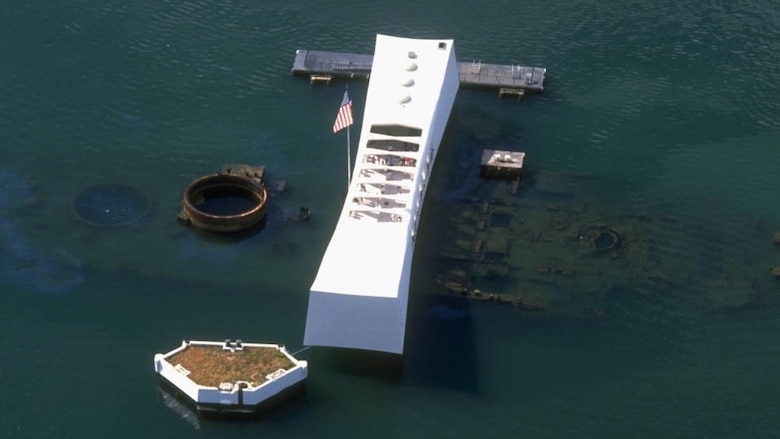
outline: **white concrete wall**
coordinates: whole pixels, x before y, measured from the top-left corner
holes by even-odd
[[[402,354],[404,345],[410,276],[415,243],[412,237],[416,230],[440,145],[460,83],[454,45],[450,40],[415,40],[378,35],[358,151],[357,176],[363,164],[359,157],[367,153],[367,140],[390,138],[385,135],[369,132],[372,124],[399,124],[423,129],[420,137],[398,139],[420,144],[418,163],[410,190],[411,195],[401,217],[406,219],[404,223],[378,224],[369,222],[361,223],[348,217],[351,197],[359,195],[355,183],[351,187],[339,222],[329,244],[310,292],[304,343],[308,346],[324,346],[371,350]],[[405,87],[402,80],[414,77],[414,86]],[[397,100],[405,94],[411,97],[408,104]],[[439,44],[448,44],[445,52]],[[414,70],[405,69],[414,63]]]
[[[406,288],[403,294],[399,293],[398,304],[400,335],[402,341],[401,350],[405,339],[406,320],[408,305],[409,286],[416,239],[411,239],[412,233],[416,236],[420,218],[424,209],[424,203],[431,177],[447,125],[460,83],[458,68],[454,47],[452,46],[441,88],[441,92],[438,104],[426,137],[421,148],[420,161],[421,165],[415,178],[413,203],[409,210],[412,219],[409,223],[409,234],[408,245],[404,262],[401,282]],[[417,201],[419,197],[421,209],[417,210]],[[426,162],[430,152],[430,167]],[[422,193],[418,190],[420,183],[423,187]]]
[[[206,387],[199,386],[197,401],[199,403],[206,403],[226,405],[238,405],[238,395],[237,391],[223,392],[216,388]]]
[[[299,365],[292,369],[287,371],[284,375],[272,381],[267,381],[259,387],[244,390],[244,395],[243,400],[245,405],[255,405],[261,402],[306,379],[307,375],[307,366],[304,360],[303,364]]]
[[[317,312],[308,312],[304,340],[305,346],[327,346],[381,351],[400,354],[403,350],[403,338],[399,331],[399,312],[398,303],[395,298],[387,298],[327,293],[311,290],[309,300],[309,309]]]
[[[187,347],[187,343],[183,342],[181,347],[165,354],[156,354],[154,358],[155,370],[163,377],[182,392],[198,403],[233,405],[238,405],[238,389],[235,385],[229,392],[222,392],[217,388],[198,385],[188,377],[180,373],[167,359]],[[244,388],[243,393],[243,405],[255,405],[273,396],[287,388],[307,378],[308,370],[308,365],[306,361],[299,360],[290,355],[284,347],[274,344],[242,343],[246,347],[269,348],[278,349],[291,361],[296,365],[292,368],[287,370],[284,375],[273,380],[264,382],[254,387]],[[223,342],[190,341],[191,345],[223,346]]]
[[[179,372],[166,360],[162,354],[157,354],[155,357],[155,369],[158,373],[181,391],[194,400],[197,400],[198,396],[198,391],[200,387],[190,379]]]

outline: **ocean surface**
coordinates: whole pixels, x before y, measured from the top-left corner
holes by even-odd
[[[780,225],[780,4],[768,0],[656,1],[587,0],[448,2],[423,0],[387,2],[105,0],[53,1],[0,0],[0,438],[364,437],[371,438],[572,437],[775,437],[780,426],[780,285],[769,270],[780,263],[780,247],[771,242]],[[413,270],[405,355],[400,368],[381,358],[314,348],[299,354],[311,363],[307,397],[253,422],[232,423],[201,420],[176,406],[158,389],[151,359],[189,339],[277,342],[301,350],[309,288],[336,221],[345,188],[345,135],[330,132],[346,82],[317,87],[290,72],[296,48],[371,53],[376,33],[422,38],[454,38],[458,60],[547,67],[545,92],[501,101],[494,90],[460,90],[422,217]],[[263,229],[237,238],[217,238],[177,223],[183,189],[196,177],[219,171],[226,162],[265,165],[267,181],[287,181],[286,190],[272,199]],[[506,184],[478,179],[478,157],[484,147],[526,152],[526,176],[514,193]],[[486,241],[492,263],[452,255],[473,244],[473,212],[483,205],[495,208],[493,227],[506,229]],[[495,300],[472,300],[447,292],[446,278],[457,275],[464,287],[508,297],[532,298],[543,310],[531,311]],[[620,236],[620,248],[598,257],[583,243],[592,231],[611,230]],[[350,133],[356,145],[367,82],[349,81],[357,122]],[[312,210],[309,222],[287,221],[302,206]]]

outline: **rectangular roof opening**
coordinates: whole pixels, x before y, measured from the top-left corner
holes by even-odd
[[[422,133],[422,129],[418,128],[401,125],[372,125],[370,129],[370,133],[382,134],[395,137],[420,137]]]

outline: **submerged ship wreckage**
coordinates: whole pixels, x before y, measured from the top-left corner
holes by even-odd
[[[235,232],[248,229],[262,223],[266,217],[266,205],[270,195],[282,192],[286,185],[286,181],[282,180],[276,182],[268,189],[264,183],[265,171],[264,166],[253,166],[242,164],[229,164],[224,166],[221,172],[200,177],[189,184],[183,193],[182,208],[176,219],[186,224],[205,230],[216,232]],[[308,220],[310,216],[309,209],[302,207],[295,220]]]
[[[588,176],[542,171],[521,178],[485,179],[484,157],[496,156],[483,153],[482,177],[476,184],[471,176],[453,175],[444,185],[463,186],[465,180],[473,180],[468,190],[457,189],[458,196],[432,203],[429,220],[437,225],[428,246],[438,249],[434,290],[475,300],[490,301],[526,311],[549,312],[558,315],[601,317],[608,313],[608,293],[627,289],[648,295],[652,300],[669,300],[669,292],[680,293],[677,298],[702,309],[738,308],[753,303],[771,290],[766,264],[756,263],[764,258],[746,245],[744,233],[737,239],[735,230],[709,230],[706,219],[700,224],[687,224],[682,220],[668,215],[652,215],[653,207],[645,206],[643,212],[624,213],[602,198],[615,191],[608,189],[610,183]],[[735,222],[746,223],[744,228],[755,234],[755,242],[765,242],[769,231],[753,220],[735,215]],[[674,212],[659,205],[657,211]]]

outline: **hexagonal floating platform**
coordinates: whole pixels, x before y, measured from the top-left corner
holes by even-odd
[[[174,396],[196,409],[199,415],[224,417],[239,416],[256,416],[295,398],[304,392],[308,369],[306,361],[296,359],[282,346],[274,344],[245,343],[240,340],[227,340],[223,342],[201,341],[183,341],[181,346],[167,353],[154,355],[154,366],[162,385],[169,388]]]

